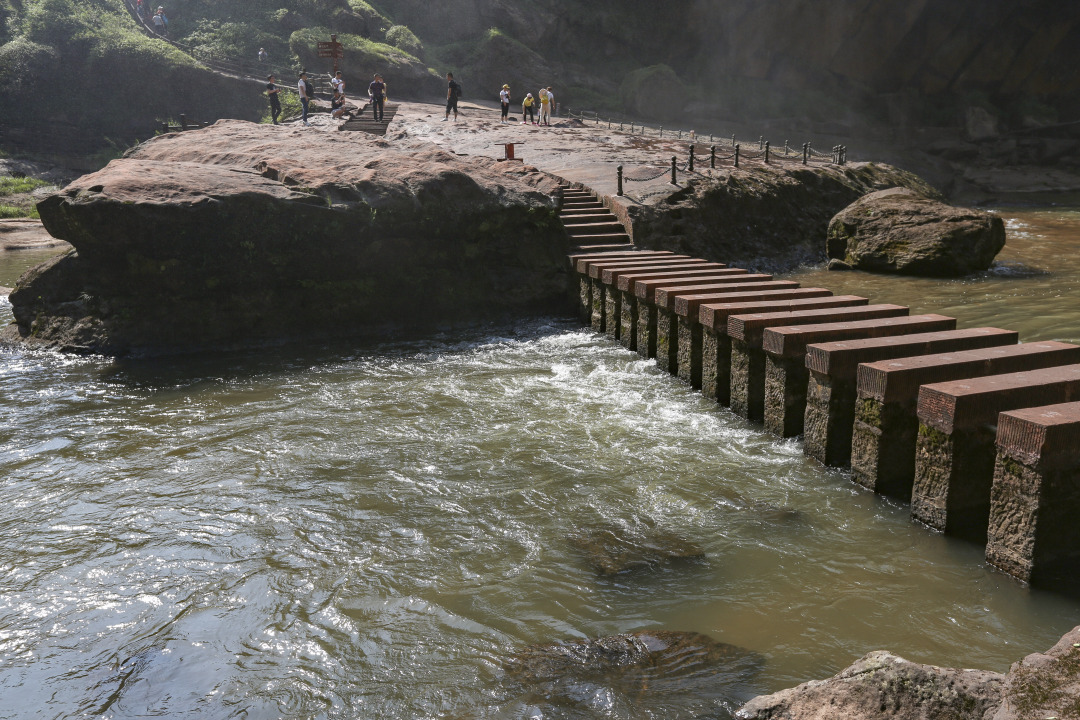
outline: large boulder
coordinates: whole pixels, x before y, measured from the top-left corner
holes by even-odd
[[[822,240],[834,215],[863,195],[891,187],[909,187],[929,196],[936,192],[916,175],[885,164],[873,163],[852,163],[844,166],[815,164],[773,163],[690,177],[681,189],[664,192],[662,199],[643,203],[627,202],[625,212],[632,223],[635,244],[650,249],[663,249],[762,270],[787,271],[805,262],[821,262],[825,256]],[[699,155],[706,149],[698,145]]]
[[[829,257],[841,260],[853,268],[881,272],[940,277],[961,276],[988,269],[997,254],[1005,246],[1005,233],[1002,218],[986,212],[950,206],[906,188],[893,188],[872,193],[860,198],[835,216],[829,224],[827,250]]]
[[[737,720],[825,720],[831,718],[859,718],[863,720],[936,720],[941,717],[956,720],[1043,720],[1047,718],[1075,718],[1080,708],[1080,626],[1065,634],[1048,652],[1031,654],[1013,665],[1006,675],[983,670],[955,669],[913,663],[885,651],[872,652],[832,678],[805,683],[797,687],[753,699],[736,713]]]
[[[98,172],[84,176],[38,206],[46,230],[76,247],[61,263],[25,275],[10,297],[16,322],[3,336],[32,344],[114,354],[153,354],[248,346],[293,339],[338,338],[397,327],[425,327],[569,309],[567,243],[551,196],[557,183],[531,167],[450,153],[425,143],[393,143],[366,134],[222,121],[209,128],[158,137]]]

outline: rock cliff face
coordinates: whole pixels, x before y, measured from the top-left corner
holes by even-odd
[[[33,344],[113,354],[152,354],[249,345],[298,338],[336,338],[392,326],[428,326],[520,314],[560,311],[569,307],[566,242],[551,196],[556,183],[530,167],[456,155],[422,143],[394,145],[363,133],[325,133],[223,120],[208,129],[158,137],[100,171],[82,178],[38,206],[47,231],[73,244],[75,251],[23,277],[10,297],[16,322],[4,336]]]

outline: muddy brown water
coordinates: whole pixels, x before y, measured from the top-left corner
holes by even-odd
[[[137,363],[0,350],[0,718],[195,716],[203,718],[724,717],[747,697],[833,674],[870,650],[887,649],[918,662],[1002,670],[1023,655],[1046,648],[1080,620],[1080,600],[1022,587],[983,564],[982,548],[930,533],[908,520],[908,508],[856,488],[845,474],[806,460],[797,441],[780,441],[718,407],[637,355],[568,321],[544,319],[466,334],[362,347],[304,349]],[[1079,340],[1080,212],[1073,210],[1002,208],[1010,239],[997,270],[972,279],[939,281],[805,270],[794,274],[801,282],[957,316],[963,326],[990,325],[1019,329],[1023,340]],[[628,684],[592,679],[524,686],[504,673],[504,661],[522,647],[647,629],[697,631],[765,658],[757,674],[696,668]],[[706,559],[599,577],[569,538],[596,527],[672,533],[705,549]],[[47,252],[0,254],[0,285],[7,285]],[[0,322],[10,321],[10,304],[0,299]]]

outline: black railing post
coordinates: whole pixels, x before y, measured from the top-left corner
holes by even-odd
[[[182,132],[187,130],[187,123],[185,114],[180,114],[180,124]]]
[[[660,126],[659,129],[659,137],[662,138],[663,136],[663,126]]]
[[[677,137],[680,141],[682,137],[682,131],[680,130],[679,129]]]
[[[693,173],[694,169],[694,159],[695,149],[693,144],[691,144],[690,149],[688,165],[688,171]]]
[[[770,142],[765,140],[764,149],[764,160],[765,164],[769,164],[770,148]]]
[[[785,157],[789,156],[790,153],[789,142],[786,138],[784,145],[784,153]]]
[[[671,184],[677,185],[677,157],[672,155],[671,160]]]
[[[168,132],[169,134],[169,126],[167,121],[166,121],[162,123],[162,132],[167,134]]]
[[[716,146],[712,145],[710,149],[710,167],[715,170],[716,164]]]
[[[806,141],[803,145],[803,163],[805,166],[808,162],[808,159],[810,143]]]
[[[623,193],[623,165],[619,165],[617,168],[617,195],[622,197]]]
[[[630,127],[630,133],[632,134],[634,133],[634,129],[635,123],[636,122],[632,121]]]
[[[739,165],[740,145],[736,144],[734,147],[734,167],[738,169]]]

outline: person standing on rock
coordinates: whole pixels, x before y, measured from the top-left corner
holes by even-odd
[[[306,72],[301,72],[299,76],[298,89],[302,106],[302,117],[303,125],[307,126],[309,125],[308,118],[307,120],[310,99],[307,92],[307,76]]]
[[[550,100],[545,88],[541,88],[538,93],[538,96],[540,104],[539,123],[542,125],[547,125],[550,118]]]
[[[369,86],[369,96],[371,97],[372,115],[372,119],[381,122],[384,118],[384,114],[386,91],[386,85],[381,75],[376,73],[373,80]]]
[[[331,78],[331,82],[333,89],[333,91],[339,93],[344,100],[344,92],[345,86],[342,75],[342,71],[338,70]]]
[[[531,93],[527,93],[523,101],[522,108],[523,124],[528,124],[530,120],[535,126],[536,122],[536,118],[534,108],[534,99]]]
[[[501,123],[507,123],[510,104],[510,89],[508,84],[504,84],[500,92],[501,110]]]
[[[446,113],[443,121],[448,120],[452,110],[455,122],[458,120],[458,101],[461,91],[460,85],[454,79],[453,74],[448,72],[446,76],[448,83]]]
[[[275,86],[274,77],[272,74],[267,77],[267,94],[269,98],[272,121],[275,125],[279,124],[278,119],[281,113],[281,107],[279,97],[280,89]]]
[[[546,93],[548,98],[549,118],[550,121],[550,116],[554,115],[555,109],[555,102],[554,97],[551,86],[546,87]],[[550,125],[550,122],[547,123]]]

